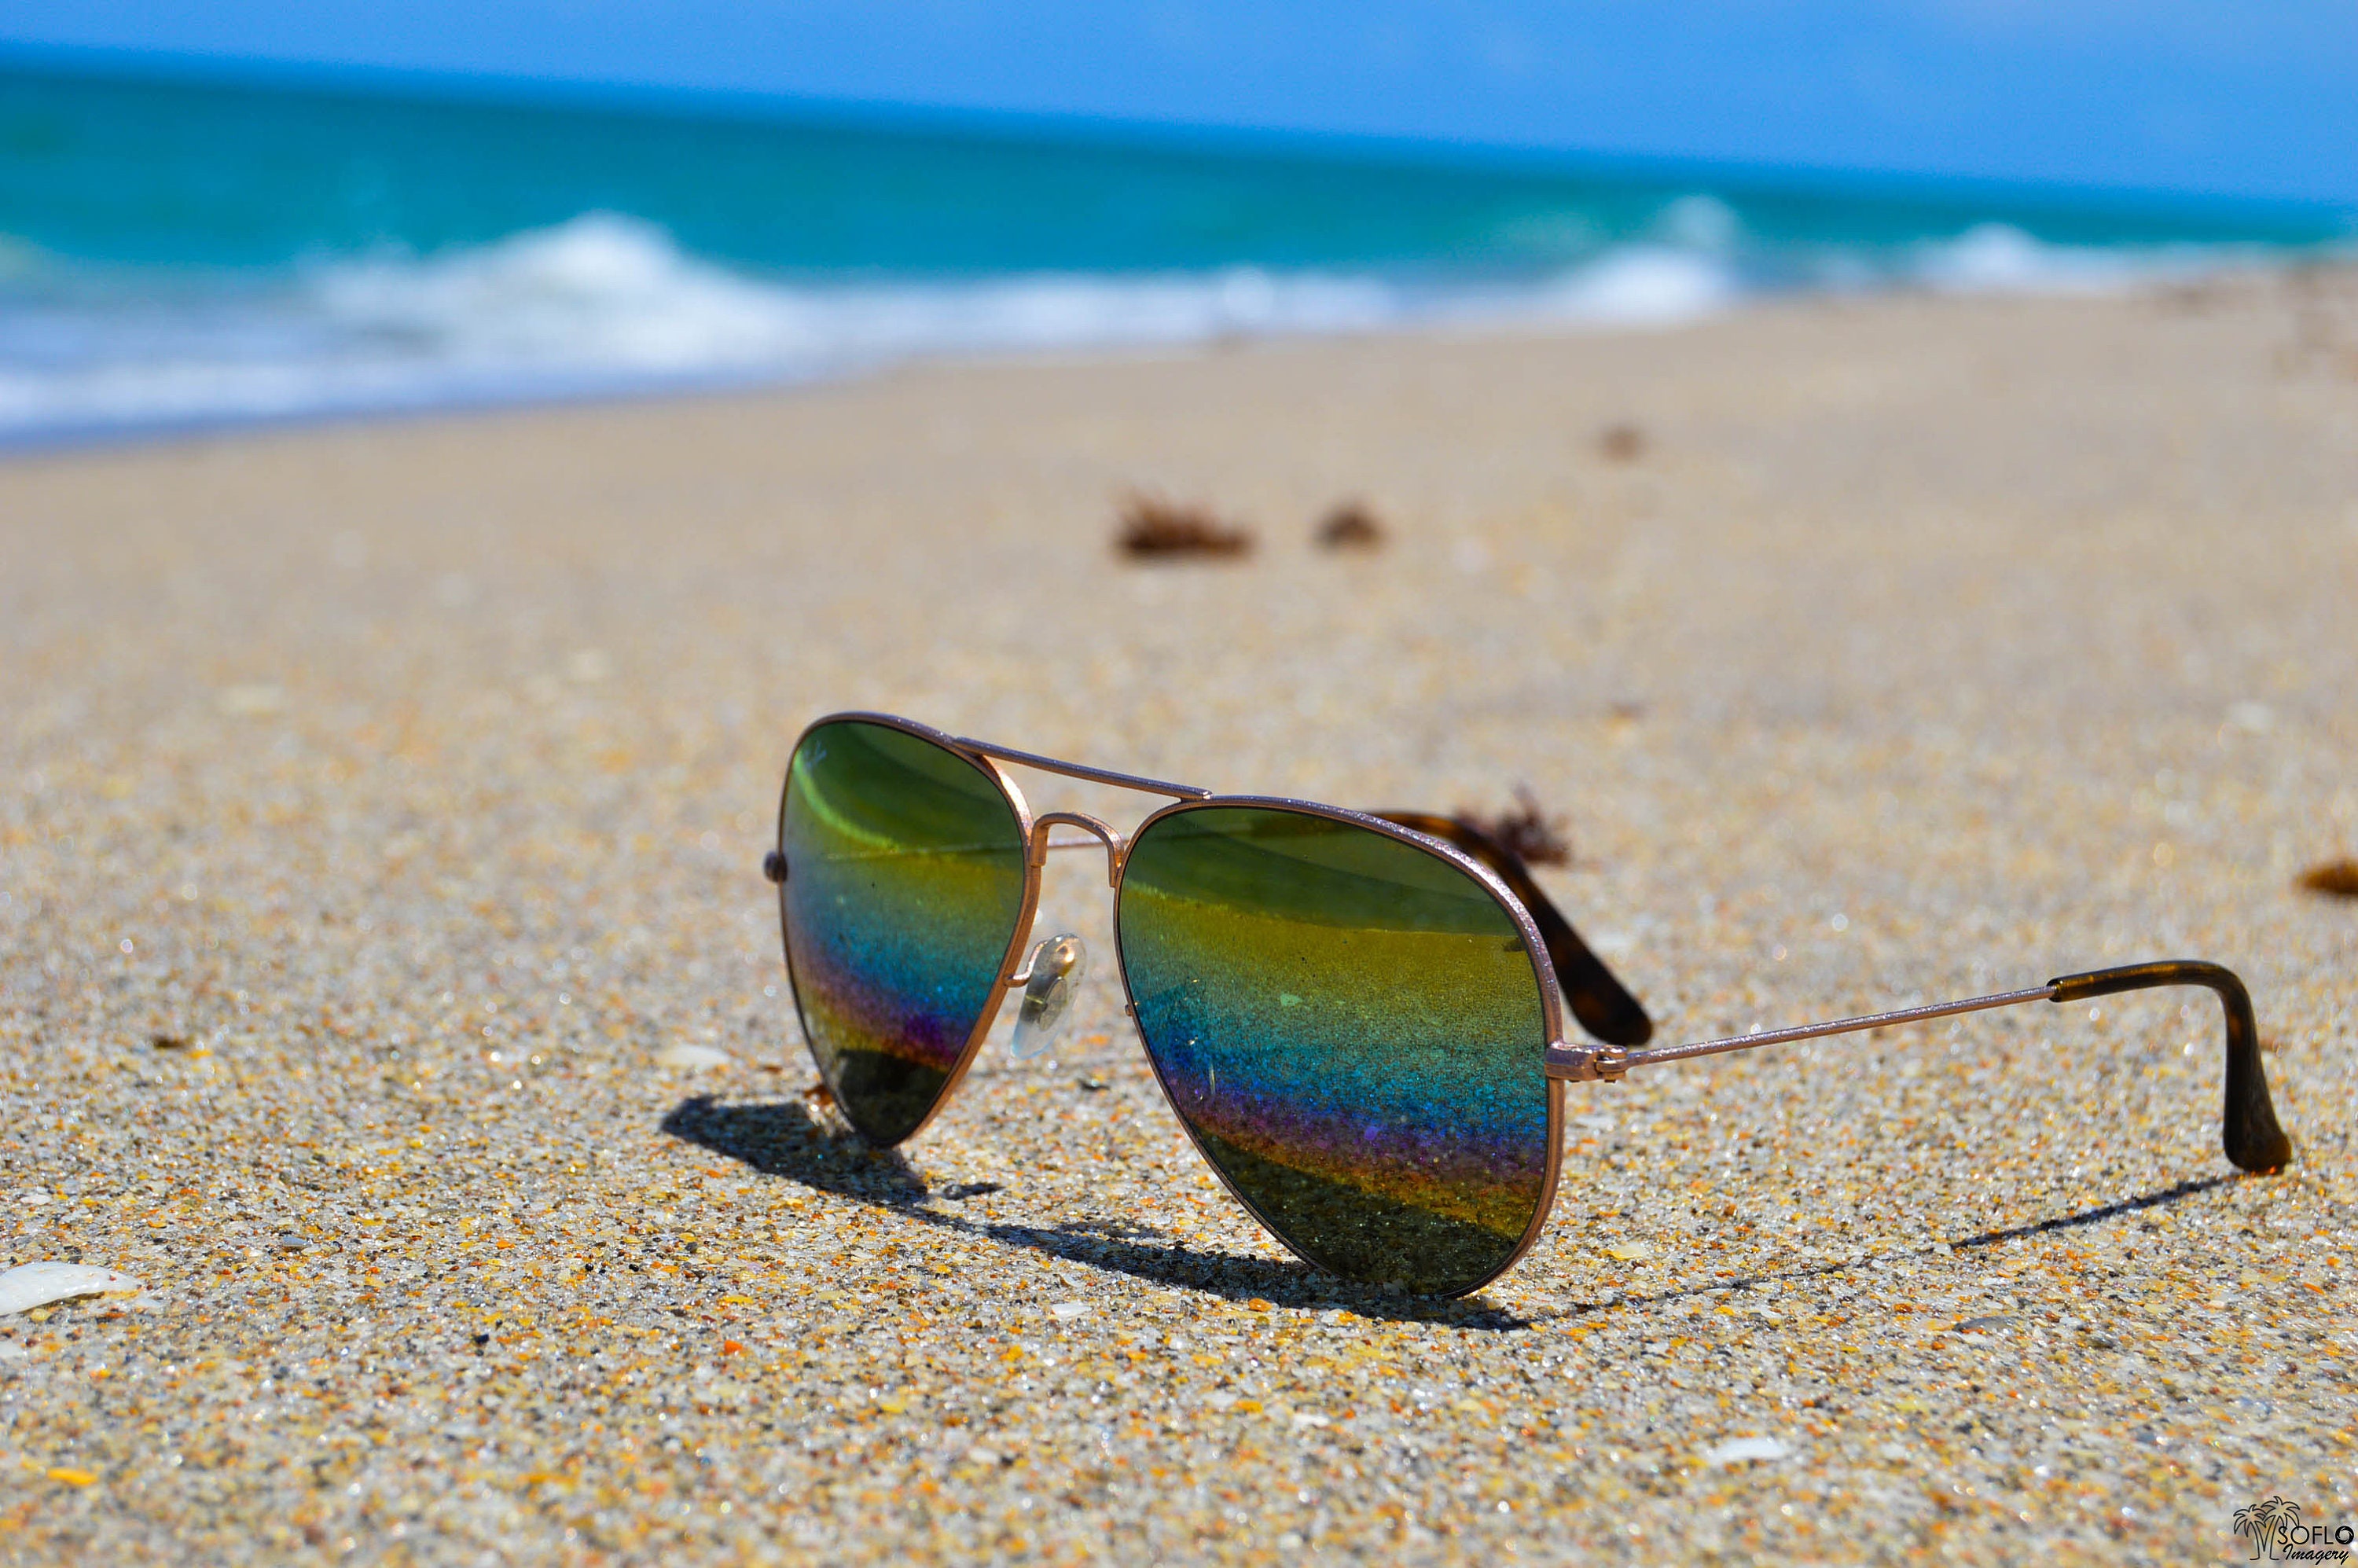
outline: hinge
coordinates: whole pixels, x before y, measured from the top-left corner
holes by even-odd
[[[1557,1042],[1547,1045],[1542,1071],[1551,1079],[1573,1082],[1618,1081],[1627,1071],[1628,1053],[1623,1048]]]

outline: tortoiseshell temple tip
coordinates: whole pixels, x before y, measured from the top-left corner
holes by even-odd
[[[1618,1046],[1640,1046],[1651,1039],[1653,1025],[1640,1004],[1595,955],[1534,881],[1521,858],[1483,829],[1461,818],[1423,812],[1383,811],[1369,814],[1452,845],[1496,872],[1526,908],[1540,931],[1566,1002],[1585,1031],[1600,1041]]]
[[[2199,985],[2212,989],[2222,1000],[2226,1023],[2226,1064],[2223,1145],[2230,1162],[2246,1172],[2275,1173],[2291,1162],[2292,1144],[2277,1121],[2265,1075],[2255,1017],[2247,990],[2235,974],[2220,965],[2196,960],[2165,960],[2065,976],[2050,981],[2052,1002],[2063,1004],[2120,992],[2182,985]]]

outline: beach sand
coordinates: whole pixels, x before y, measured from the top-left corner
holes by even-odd
[[[2309,1523],[2357,1521],[2357,905],[2298,888],[2303,868],[2358,850],[2358,313],[2330,277],[2104,299],[1799,302],[1672,332],[1263,343],[1166,357],[919,367],[833,388],[200,437],[0,463],[0,1133],[6,1263],[73,1259],[134,1274],[146,1290],[0,1320],[0,1559],[111,1561],[2241,1561],[2235,1511],[2280,1496]],[[2201,991],[2032,1008],[1674,1067],[1572,1091],[1554,1224],[1520,1268],[1468,1301],[1440,1304],[1340,1284],[1289,1259],[1217,1186],[1165,1108],[1119,1007],[1101,860],[1055,857],[1038,931],[1078,930],[1097,953],[1076,1033],[1052,1060],[1014,1061],[996,1042],[936,1125],[895,1154],[863,1152],[814,1107],[761,862],[792,737],[814,716],[856,707],[1158,777],[1358,806],[1498,810],[1522,784],[1566,824],[1575,859],[1540,878],[1676,1041],[1989,990],[2146,957],[2215,957],[2250,980],[2294,1166],[2247,1179],[2219,1152],[2221,1024]],[[1259,532],[1244,561],[1139,566],[1110,547],[1123,494],[1206,503]],[[1315,549],[1315,519],[1359,496],[1390,533],[1373,553]],[[1030,800],[1136,820],[1150,803],[1036,774]]]

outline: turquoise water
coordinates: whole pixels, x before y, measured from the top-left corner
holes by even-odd
[[[1792,289],[2113,287],[2143,276],[2347,244],[2350,215],[2323,210],[2161,202],[1695,168],[1630,168],[1423,149],[986,122],[784,114],[774,106],[690,98],[596,103],[456,91],[452,84],[290,84],[71,75],[0,62],[0,440],[218,420],[837,374],[913,355],[1181,342],[1241,333],[1357,331],[1428,322],[1528,320],[1575,327],[1668,325]]]

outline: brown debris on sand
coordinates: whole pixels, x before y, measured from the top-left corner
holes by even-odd
[[[1131,559],[1237,558],[1249,554],[1255,543],[1250,531],[1223,521],[1207,508],[1135,492],[1124,501],[1117,546],[1120,554]]]
[[[1641,427],[1633,422],[1624,421],[1608,426],[1598,435],[1597,443],[1600,453],[1608,460],[1618,462],[1633,461],[1643,455],[1649,444],[1647,436]]]
[[[1338,503],[1326,514],[1319,524],[1314,536],[1319,546],[1331,551],[1368,551],[1380,548],[1386,540],[1386,532],[1367,503],[1353,498]]]
[[[1460,816],[1521,859],[1528,865],[1567,865],[1572,860],[1572,847],[1558,820],[1546,816],[1530,786],[1518,784],[1515,791],[1516,808],[1490,816],[1470,811],[1460,811]]]
[[[2358,860],[2345,857],[2312,867],[2300,876],[2298,885],[2308,891],[2337,898],[2358,899]]]

